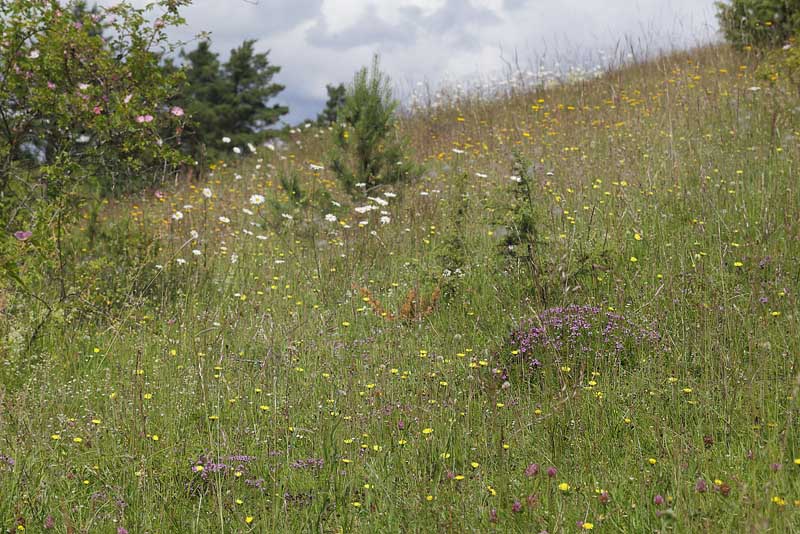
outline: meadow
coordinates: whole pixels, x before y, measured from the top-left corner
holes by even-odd
[[[413,182],[346,195],[327,167],[330,132],[316,126],[294,130],[285,146],[215,161],[200,181],[182,181],[102,204],[66,237],[66,256],[83,266],[73,307],[51,310],[24,292],[0,287],[0,529],[5,532],[583,532],[800,532],[800,308],[800,192],[798,184],[800,98],[795,88],[757,77],[755,58],[723,46],[710,46],[621,67],[600,76],[559,85],[510,90],[502,98],[454,97],[404,115],[400,128],[425,175]],[[19,255],[34,254],[35,241],[19,239]],[[41,279],[38,291],[57,292],[59,284]]]

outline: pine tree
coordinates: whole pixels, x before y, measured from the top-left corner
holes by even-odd
[[[346,95],[346,87],[342,82],[338,85],[327,84],[326,87],[328,98],[324,109],[317,117],[317,125],[326,126],[336,123],[339,111],[345,105]]]
[[[223,101],[225,113],[220,119],[223,128],[235,144],[258,143],[271,134],[268,128],[273,125],[284,115],[288,113],[288,107],[277,104],[267,107],[267,101],[281,92],[285,86],[272,82],[272,77],[280,71],[280,67],[269,65],[268,53],[254,53],[254,40],[245,40],[241,46],[231,51],[230,57],[223,67],[227,92]]]
[[[331,154],[330,166],[336,177],[348,192],[354,194],[359,184],[368,191],[378,186],[416,179],[421,173],[421,168],[410,160],[405,153],[405,141],[398,133],[395,113],[398,103],[394,97],[389,77],[380,70],[379,59],[375,56],[371,69],[364,67],[355,74],[353,81],[346,91],[345,102],[339,112],[333,134],[334,147]]]
[[[206,41],[200,42],[194,51],[182,54],[186,64],[186,84],[181,101],[193,124],[190,131],[185,133],[191,150],[198,158],[206,149],[212,152],[227,150],[231,146],[221,141],[225,137],[231,138],[233,146],[244,147],[247,143],[257,144],[272,134],[269,128],[288,112],[288,107],[277,105],[267,106],[268,101],[283,90],[284,86],[272,82],[272,78],[281,68],[269,64],[268,53],[255,53],[253,40],[246,40],[241,46],[231,51],[230,59],[222,65],[219,60],[219,55],[211,50],[210,43]]]
[[[181,53],[186,63],[186,82],[181,100],[184,105],[185,111],[192,119],[186,135],[190,150],[197,158],[205,147],[212,147],[220,145],[225,132],[222,127],[220,115],[220,103],[224,100],[227,90],[226,83],[222,76],[220,63],[217,54],[211,50],[209,41],[199,42],[197,49],[189,53]]]

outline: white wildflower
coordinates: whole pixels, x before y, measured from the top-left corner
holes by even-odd
[[[193,255],[197,256],[201,256],[202,254],[202,252],[198,249],[193,249],[192,252]]]
[[[259,194],[252,194],[249,200],[252,205],[259,205],[264,203],[265,201],[265,197]]]
[[[237,146],[235,147],[233,147],[233,152],[238,155],[239,153],[240,155],[242,151],[240,150],[242,149]]]
[[[176,260],[175,260],[178,265],[183,265],[187,263],[187,262],[188,261],[183,258],[176,258]]]
[[[195,230],[191,230],[190,232],[190,236],[192,240],[197,240],[199,237],[199,233]]]
[[[202,195],[206,198],[211,198],[213,195],[212,190],[209,188],[207,187],[202,189]]]
[[[219,218],[218,216],[218,220],[223,223],[226,224],[230,223],[230,219],[228,217],[224,216],[220,216]]]
[[[286,219],[289,220],[293,220],[293,216],[289,214],[285,213],[281,213],[281,216]]]
[[[329,213],[325,215],[325,220],[328,222],[333,223],[337,222],[337,217],[333,214]]]
[[[230,143],[232,138],[225,136],[222,138],[222,142],[226,144]]]
[[[385,216],[385,215],[381,217],[380,216],[379,222],[383,225],[389,224],[391,222],[391,218],[389,216]]]
[[[368,199],[373,201],[381,206],[386,206],[389,204],[386,200],[379,197],[368,197]]]
[[[171,217],[174,220],[179,221],[183,219],[184,218],[184,214],[180,211],[177,211],[173,213]]]
[[[255,213],[247,208],[242,208],[242,212],[246,214],[251,216]]]

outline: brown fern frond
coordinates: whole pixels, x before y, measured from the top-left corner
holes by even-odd
[[[417,300],[417,292],[415,288],[412,288],[408,293],[399,311],[399,316],[402,318],[407,320],[412,319],[416,316]]]
[[[433,312],[437,305],[441,295],[441,289],[438,285],[432,292],[424,309],[424,313],[421,314],[420,318],[429,315]]]

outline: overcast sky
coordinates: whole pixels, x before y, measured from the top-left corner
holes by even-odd
[[[269,60],[283,69],[275,79],[287,87],[277,100],[291,107],[287,121],[293,124],[316,115],[325,103],[325,83],[346,82],[378,52],[382,65],[404,95],[420,82],[433,86],[503,76],[505,62],[516,56],[521,67],[527,69],[558,59],[562,65],[597,56],[599,51],[612,52],[618,44],[632,41],[651,52],[665,48],[688,47],[716,38],[717,25],[714,16],[714,0],[197,0],[183,12],[188,24],[173,36],[185,40],[202,31],[212,32],[212,47],[224,57],[245,39],[256,39],[258,51],[271,50]],[[146,0],[133,0],[138,6]]]

